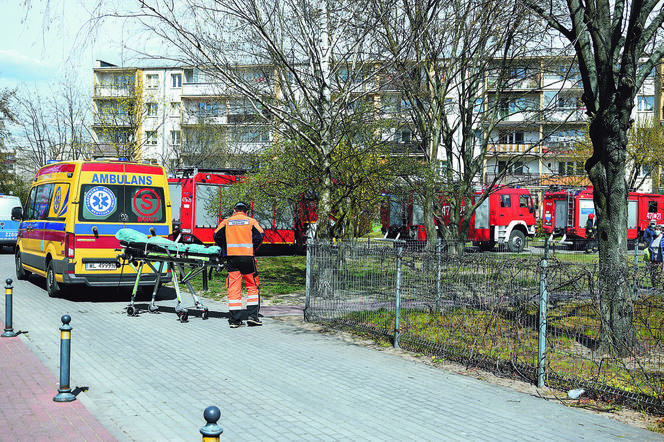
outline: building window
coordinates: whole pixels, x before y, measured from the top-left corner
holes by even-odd
[[[156,145],[157,143],[157,132],[155,131],[147,131],[145,132],[146,144],[151,145]]]
[[[170,105],[170,115],[173,116],[180,116],[180,102],[171,102]]]
[[[200,102],[199,105],[199,117],[203,118],[208,117],[216,117],[220,116],[221,106],[218,102]]]
[[[502,131],[499,135],[499,144],[524,144],[524,131]]]
[[[149,102],[151,103],[146,103],[146,108],[147,116],[150,117],[156,117],[157,115],[157,111],[158,107],[157,103]]]
[[[583,162],[558,162],[558,171],[559,175],[568,176],[578,176],[583,175],[584,171],[584,167]]]
[[[150,74],[146,75],[146,84],[147,88],[152,89],[158,88],[158,75],[154,74]]]
[[[181,132],[176,130],[174,130],[170,132],[171,140],[171,145],[180,145],[181,143]]]
[[[652,96],[638,96],[637,106],[637,110],[641,112],[649,112],[653,111],[654,107],[654,97]]]
[[[172,74],[171,76],[172,82],[172,86],[173,88],[177,88],[181,87],[182,78],[182,74]]]
[[[402,143],[407,144],[412,142],[412,131],[409,129],[400,129],[395,132],[395,142],[398,143]]]
[[[500,160],[498,163],[498,173],[502,173],[504,172],[508,174],[523,175],[524,173],[524,166],[523,162],[517,162],[511,163],[508,161],[504,161]]]

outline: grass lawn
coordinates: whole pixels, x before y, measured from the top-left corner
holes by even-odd
[[[288,295],[294,293],[303,293],[305,289],[306,261],[306,256],[258,256],[257,261],[259,273],[261,292],[261,297],[265,300],[273,300],[282,295]],[[212,299],[219,299],[226,296],[225,279],[226,281],[226,270],[219,273],[213,272],[212,277],[208,282],[209,292],[204,295]],[[202,278],[197,278],[191,282],[197,291],[202,290]]]

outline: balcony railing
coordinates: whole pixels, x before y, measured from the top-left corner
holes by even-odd
[[[120,98],[133,97],[136,93],[134,85],[115,85],[97,84],[94,88],[94,98]]]
[[[522,153],[538,153],[539,149],[533,147],[533,143],[512,143],[508,144],[490,144],[488,147],[488,152],[493,153],[513,153],[517,154]]]
[[[414,142],[409,143],[399,142],[388,142],[387,146],[388,146],[390,153],[394,155],[401,155],[405,154],[412,155],[416,155],[420,156],[425,154],[420,143]]]
[[[226,95],[230,93],[230,89],[227,85],[220,83],[183,83],[182,88],[182,98],[208,96],[213,97],[221,95]]]
[[[93,118],[93,126],[120,127],[125,127],[136,126],[138,123],[135,117],[120,114],[111,116],[107,115],[106,116],[96,114]]]

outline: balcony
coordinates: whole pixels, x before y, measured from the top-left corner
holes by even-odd
[[[393,141],[386,144],[391,155],[405,155],[403,154],[418,156],[424,156],[424,151],[420,143],[414,142],[407,143],[403,142],[395,142]]]
[[[94,88],[94,99],[105,98],[126,98],[135,96],[135,86],[132,84],[123,85],[119,85],[97,84]]]
[[[264,121],[264,117],[260,115],[253,113],[243,113],[239,114],[229,114],[227,118],[228,118],[228,124],[239,124],[254,123],[258,123]]]
[[[199,97],[217,97],[221,95],[226,95],[230,94],[230,89],[227,85],[220,83],[184,83],[182,86],[182,97],[183,99]]]
[[[138,124],[136,118],[125,114],[111,115],[100,115],[98,114],[93,116],[93,126],[98,127],[132,127]]]
[[[508,154],[539,153],[539,150],[536,146],[535,148],[533,143],[512,143],[508,144],[489,144],[488,149],[488,153],[503,153]]]
[[[541,85],[540,76],[539,74],[527,78],[509,79],[505,80],[504,88],[515,91],[520,90],[531,90],[540,88]],[[495,91],[498,83],[498,79],[494,77],[490,77],[487,81],[487,91]]]

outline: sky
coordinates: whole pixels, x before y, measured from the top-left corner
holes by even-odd
[[[122,41],[126,31],[123,26],[107,24],[93,35],[89,32],[91,12],[96,2],[95,0],[0,0],[0,84],[0,88],[11,88],[24,85],[44,88],[63,80],[66,72],[71,79],[72,74],[83,84],[93,85],[92,70],[96,59],[100,59],[116,64],[120,63],[124,53]]]

